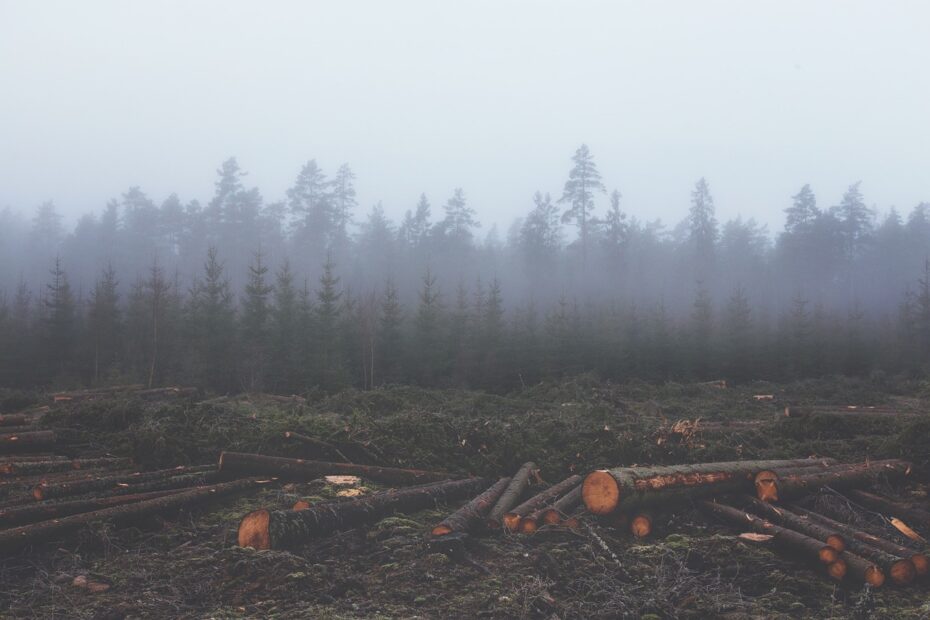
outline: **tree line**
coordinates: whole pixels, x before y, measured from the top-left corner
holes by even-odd
[[[390,221],[379,203],[356,225],[355,174],[344,164],[330,180],[314,160],[305,164],[283,200],[266,203],[257,188],[248,188],[235,158],[219,169],[213,198],[205,205],[171,196],[159,206],[136,187],[96,215],[88,213],[66,234],[53,203],[40,205],[30,223],[7,207],[0,215],[1,281],[7,290],[0,298],[0,385],[97,385],[105,382],[196,383],[216,391],[259,390],[286,392],[407,382],[431,386],[465,386],[503,390],[549,378],[592,370],[614,379],[782,379],[832,373],[920,372],[930,356],[930,205],[921,202],[904,219],[892,208],[880,220],[855,183],[833,207],[821,208],[808,184],[787,201],[785,228],[773,237],[754,220],[717,221],[709,182],[696,181],[687,217],[673,229],[626,215],[619,190],[608,191],[589,148],[579,147],[558,197],[537,191],[524,215],[502,237],[494,229],[479,239],[479,221],[463,190],[455,189],[435,222],[429,198],[422,196],[398,224]]]

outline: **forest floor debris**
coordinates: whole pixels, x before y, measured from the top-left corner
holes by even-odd
[[[261,506],[289,509],[297,498],[318,502],[336,498],[340,487],[316,480],[257,490],[256,494],[221,499],[175,517],[156,517],[128,529],[96,524],[82,529],[73,540],[6,557],[0,563],[0,610],[12,617],[282,617],[359,618],[382,617],[659,617],[919,617],[930,612],[920,588],[864,592],[838,587],[791,560],[747,542],[686,504],[663,516],[659,534],[643,541],[622,531],[595,525],[596,538],[586,530],[542,530],[534,536],[491,535],[465,540],[465,560],[431,550],[426,534],[459,504],[383,518],[370,527],[339,532],[294,551],[256,551],[235,546],[239,517]],[[656,430],[679,419],[772,421],[779,414],[774,404],[751,398],[758,393],[788,394],[799,404],[883,404],[901,396],[925,401],[920,384],[893,390],[850,380],[740,386],[612,384],[581,376],[563,383],[538,385],[508,397],[457,390],[439,391],[404,387],[283,402],[267,399],[200,404],[182,398],[156,404],[127,396],[56,405],[41,419],[42,428],[69,427],[82,435],[87,444],[155,469],[214,460],[222,449],[306,458],[305,447],[283,439],[288,429],[330,442],[353,441],[376,447],[387,466],[500,476],[533,459],[549,483],[603,466],[800,457],[815,453],[847,462],[871,458],[906,458],[920,470],[930,459],[930,449],[910,435],[930,418],[882,421],[884,434],[875,434],[870,418],[831,420],[816,416],[717,433],[699,442],[657,439]],[[927,505],[922,485],[908,481],[904,487],[883,489],[891,496]],[[95,592],[72,584],[81,577],[106,586]],[[875,521],[875,514],[859,512],[855,518]]]

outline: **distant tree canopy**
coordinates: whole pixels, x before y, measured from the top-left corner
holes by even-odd
[[[590,149],[583,144],[572,157],[557,201],[543,189],[527,196],[525,216],[512,224],[504,241],[492,230],[485,235],[464,189],[454,188],[435,221],[430,198],[420,194],[399,223],[392,222],[379,202],[359,216],[354,171],[343,163],[330,178],[314,159],[302,165],[284,199],[267,203],[234,157],[220,164],[212,197],[203,204],[170,195],[159,204],[135,186],[66,230],[54,203],[42,202],[30,219],[6,208],[0,214],[0,386],[95,385],[116,381],[198,384],[215,391],[260,390],[287,392],[409,382],[432,386],[464,386],[503,390],[560,375],[594,371],[613,379],[782,379],[832,373],[924,373],[930,365],[930,203],[919,203],[904,217],[892,208],[880,219],[856,182],[831,207],[821,208],[809,184],[785,199],[785,228],[774,236],[752,219],[717,220],[710,184],[702,177],[682,199],[683,220],[674,228],[628,216],[620,189],[608,191]]]

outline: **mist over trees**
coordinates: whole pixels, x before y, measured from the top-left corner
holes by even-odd
[[[379,202],[362,213],[356,197],[354,172],[344,163],[329,174],[314,159],[301,166],[292,186],[280,200],[267,201],[232,157],[217,170],[214,194],[205,204],[171,195],[158,202],[136,186],[66,230],[54,203],[45,202],[27,216],[7,206],[0,214],[0,385],[95,385],[107,382],[194,383],[215,391],[260,390],[285,392],[409,382],[430,386],[463,386],[500,390],[567,374],[594,371],[609,379],[782,379],[834,373],[917,372],[930,360],[930,203],[917,204],[906,215],[869,206],[858,181],[839,197],[818,197],[808,184],[785,198],[785,228],[773,234],[753,219],[717,220],[711,183],[702,177],[682,200],[682,221],[672,226],[628,215],[621,188],[611,186],[584,144],[566,163],[565,177],[526,197],[525,214],[504,232],[482,226],[464,188],[453,188],[448,197],[415,196],[400,222],[390,220]]]

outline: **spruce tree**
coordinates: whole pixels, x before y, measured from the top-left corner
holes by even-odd
[[[46,350],[49,368],[59,375],[65,375],[70,372],[76,337],[77,319],[75,301],[73,297],[67,276],[62,267],[60,258],[56,256],[53,269],[49,272],[52,277],[46,288],[46,297],[44,302],[46,310],[45,319]]]
[[[112,265],[107,265],[92,290],[89,314],[89,324],[92,343],[93,363],[93,385],[99,385],[102,375],[109,374],[109,370],[118,370],[116,366],[119,358],[121,329],[117,275]]]
[[[235,355],[236,345],[235,312],[232,293],[216,248],[212,246],[208,251],[203,278],[195,282],[191,292],[189,316],[189,331],[195,354],[194,371],[204,384],[220,393],[225,393],[235,388]]]
[[[402,330],[403,320],[403,309],[400,303],[397,291],[392,280],[388,278],[382,295],[378,325],[378,338],[377,357],[380,361],[382,383],[398,383],[403,376],[402,360],[403,356],[403,334]]]

